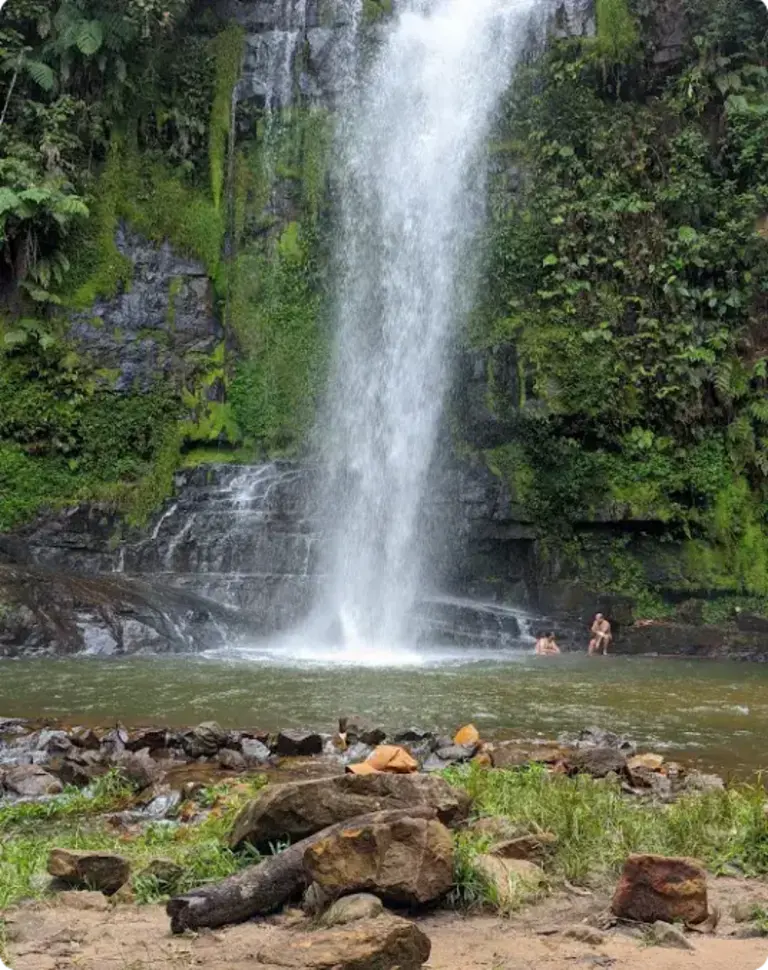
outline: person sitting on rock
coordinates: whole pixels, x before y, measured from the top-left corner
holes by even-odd
[[[589,656],[598,654],[607,655],[610,644],[612,640],[612,631],[611,626],[602,613],[596,613],[591,629],[592,638],[589,644],[588,651]]]
[[[535,651],[537,655],[550,656],[560,654],[561,651],[557,645],[554,632],[540,634],[536,642]]]

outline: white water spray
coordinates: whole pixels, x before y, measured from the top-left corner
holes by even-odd
[[[418,528],[446,388],[451,340],[458,321],[466,314],[472,298],[471,243],[481,215],[484,193],[482,152],[496,107],[511,77],[536,0],[407,0],[397,5],[396,16],[367,75],[346,100],[337,141],[337,183],[342,205],[336,246],[340,277],[335,354],[328,407],[318,432],[326,459],[324,505],[330,539],[322,573],[327,577],[317,615],[318,622],[351,653],[375,652],[404,641],[413,604],[428,584],[429,557]]]

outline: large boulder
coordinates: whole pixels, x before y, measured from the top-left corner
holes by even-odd
[[[400,775],[383,773],[365,776],[343,775],[267,787],[239,813],[235,821],[229,843],[234,847],[247,843],[259,846],[285,838],[295,841],[313,834],[332,824],[379,810],[427,806],[435,809],[441,822],[452,825],[466,818],[469,811],[469,798],[465,793],[450,786],[444,779],[422,775]]]
[[[23,797],[39,797],[61,793],[63,789],[62,782],[39,765],[18,765],[7,770],[2,777],[3,785],[11,792]]]
[[[393,904],[416,905],[425,904],[440,898],[450,889],[453,881],[453,841],[450,831],[437,820],[406,818],[396,822],[367,824],[343,830],[311,845],[304,854],[304,867],[309,879],[315,881],[330,897],[359,892],[370,892]]]
[[[61,880],[69,886],[100,891],[107,895],[112,895],[127,882],[130,874],[130,864],[124,857],[106,852],[88,852],[59,848],[55,848],[50,851],[47,867],[49,874]]]
[[[692,859],[639,854],[629,856],[626,862],[611,905],[613,913],[618,917],[645,923],[683,921],[690,924],[696,924],[704,921],[708,915],[706,873],[696,861]]]
[[[297,970],[419,970],[429,958],[431,947],[429,939],[419,928],[409,921],[391,915],[383,915],[376,918],[356,921],[348,925],[311,933],[301,933],[288,940],[279,938],[263,947],[257,955],[258,963],[276,967],[285,967]]]

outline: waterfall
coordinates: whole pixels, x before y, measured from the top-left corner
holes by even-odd
[[[412,606],[429,585],[429,554],[418,528],[448,380],[452,337],[472,300],[472,242],[482,214],[484,191],[483,150],[494,114],[521,50],[536,0],[407,0],[398,4],[365,75],[343,101],[336,145],[335,179],[340,209],[336,238],[338,285],[334,358],[327,405],[318,429],[324,473],[323,504],[328,539],[322,569],[326,580],[315,618],[351,651],[391,646],[409,639]]]

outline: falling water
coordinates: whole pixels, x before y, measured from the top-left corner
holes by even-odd
[[[352,652],[388,647],[406,640],[411,607],[427,585],[429,561],[418,526],[446,388],[452,335],[472,300],[471,244],[482,212],[483,176],[482,152],[492,118],[521,49],[534,0],[407,0],[397,5],[395,17],[365,78],[347,99],[340,123],[336,177],[341,209],[338,233],[339,292],[335,354],[328,407],[318,432],[326,458],[324,506],[331,535],[323,571],[329,580],[318,611],[325,628]]]

